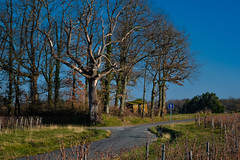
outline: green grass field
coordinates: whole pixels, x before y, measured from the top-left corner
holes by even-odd
[[[185,142],[187,138],[188,144],[188,151],[193,145],[193,143],[199,144],[201,143],[204,145],[207,141],[211,141],[212,135],[216,135],[215,136],[219,135],[220,131],[215,129],[214,133],[210,128],[205,129],[199,128],[196,126],[194,122],[187,122],[189,123],[184,123],[172,124],[163,126],[162,130],[163,134],[162,137],[158,138],[158,140],[150,145],[149,154],[149,159],[153,159],[152,160],[160,158],[162,153],[162,145],[165,144],[166,146],[166,158],[170,159],[174,159],[174,156],[178,156],[180,160],[183,157],[184,157],[185,151]],[[141,147],[139,148],[134,149],[130,152],[127,152],[122,155],[120,159],[133,159],[144,160],[146,156],[146,151],[145,147]],[[156,134],[158,134],[157,129],[157,127],[153,127],[149,130]],[[175,149],[175,152],[178,148],[181,158],[180,157],[177,153],[173,152]]]
[[[83,142],[85,139],[90,142],[94,141],[108,137],[111,133],[103,130],[89,129],[79,126],[56,126],[52,125],[47,127],[37,128],[29,130],[28,129],[20,130],[21,129],[15,130],[4,130],[0,132],[0,159],[11,159],[28,155],[35,155],[41,153],[45,153],[56,150],[59,150],[59,142],[60,140],[64,142],[64,148],[70,147],[71,143],[74,144],[74,142]],[[167,115],[163,118],[159,117],[155,117],[151,118],[147,117],[144,118],[133,116],[122,117],[106,115],[102,114],[103,123],[96,126],[114,126],[135,125],[147,123],[161,122],[165,121],[169,121],[170,119],[169,115]],[[195,117],[195,114],[180,114],[178,115],[173,115],[171,120],[187,119],[191,119]],[[166,138],[164,141],[166,142],[172,137],[167,134],[163,136]]]
[[[64,141],[64,147],[70,147],[71,143],[79,142],[83,142],[85,138],[89,142],[105,138],[110,136],[110,132],[102,130],[91,129],[84,129],[83,127],[75,126],[67,126],[63,127],[57,126],[48,126],[50,127],[45,127],[28,130],[27,129],[21,130],[12,130],[14,131],[7,130],[0,132],[0,159],[11,159],[28,155],[35,155],[41,153],[46,153],[50,151],[59,150],[59,141]]]

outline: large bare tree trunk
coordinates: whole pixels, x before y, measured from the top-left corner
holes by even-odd
[[[109,110],[110,96],[110,80],[111,76],[109,73],[106,77],[105,82],[105,92],[106,92],[104,96],[104,112],[107,114],[109,114]]]
[[[112,78],[112,74],[110,73],[106,75],[104,85],[105,86],[104,89],[105,89],[104,92],[105,90],[104,97],[104,112],[107,114],[109,114],[109,110],[110,96],[110,85]],[[112,44],[109,45],[105,48],[107,48],[107,52],[106,56],[108,59],[109,60],[111,60],[112,48]],[[105,63],[105,69],[106,69],[112,66],[111,65],[108,61],[107,61]],[[106,40],[109,42],[111,42],[111,36]]]
[[[163,117],[166,111],[166,91],[165,93],[166,89],[165,82],[163,82],[162,87],[162,101],[161,114],[160,116]]]
[[[85,86],[84,91],[85,89],[84,94],[85,92],[85,98],[84,96],[85,100],[84,98],[85,106],[88,106],[89,102],[88,104],[88,85],[89,87],[88,83],[89,83],[87,78],[85,78]]]
[[[52,83],[52,78],[53,80],[52,76],[53,78],[53,74],[54,73],[50,72],[48,78],[48,83],[47,81],[48,85],[47,83],[48,89],[48,105],[51,109],[52,107],[52,96],[53,98],[52,93],[53,86]]]
[[[38,89],[37,80],[39,75],[31,75],[30,79],[31,83],[30,81],[31,85],[31,102],[30,111],[33,115],[34,113],[35,107],[37,106],[39,98],[38,95]]]
[[[121,84],[120,75],[117,75],[116,78],[116,84],[117,90],[116,88],[115,102],[115,107],[118,107],[120,94],[121,94]]]
[[[153,85],[151,95],[151,117],[155,116],[154,115],[154,109],[155,103],[155,99],[156,91],[155,93],[156,87],[156,83],[154,78],[153,83]]]
[[[122,79],[122,95],[120,101],[120,115],[123,116],[124,112],[125,103],[126,99],[126,95],[127,81],[128,83],[127,78],[128,80],[127,76],[123,76],[125,77]]]
[[[47,101],[48,107],[52,109],[53,97],[53,80],[54,68],[53,57],[49,57],[48,55],[48,51],[46,49],[45,61],[43,65],[42,66],[42,74],[44,77],[47,84]]]
[[[57,108],[59,101],[59,96],[60,82],[60,61],[56,60],[56,64],[55,68],[56,67],[55,71],[54,84],[54,108]]]
[[[97,91],[97,82],[99,81],[93,78],[89,79],[88,78],[89,86],[89,110],[90,118],[91,122],[98,122],[100,121],[98,113],[99,104],[98,100]]]
[[[8,65],[9,69],[8,74],[9,74],[8,79],[9,77],[8,88],[8,102],[7,106],[8,110],[8,115],[12,114],[11,113],[13,100],[13,87],[14,81],[13,68],[12,70],[13,66],[13,52],[14,48],[13,47],[13,9],[12,0],[10,0],[10,25],[8,31],[9,29],[9,38],[10,44],[8,45],[10,45],[8,57]]]
[[[20,84],[20,74],[19,76],[20,70],[20,64],[18,64],[18,69],[17,76],[16,74],[14,81],[15,79],[15,115],[18,116],[20,115],[20,97],[19,99],[20,95],[20,86],[19,88]]]
[[[162,105],[162,86],[159,82],[158,84],[159,96],[158,109],[159,109],[158,116],[159,118],[162,114],[161,115]]]
[[[145,100],[146,86],[146,80],[147,72],[148,62],[148,58],[147,61],[144,73],[144,83],[143,96],[143,105],[142,114],[142,118],[144,118],[145,114]]]

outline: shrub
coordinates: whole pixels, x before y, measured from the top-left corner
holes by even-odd
[[[224,107],[219,100],[215,93],[211,93],[207,92],[205,93],[204,93],[200,96],[196,96],[194,97],[190,100],[185,101],[184,105],[183,106],[183,110],[187,112],[188,113],[193,113],[201,111],[206,112],[204,111],[211,110],[212,113],[223,113],[224,111]]]

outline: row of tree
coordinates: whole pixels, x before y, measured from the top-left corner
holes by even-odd
[[[100,101],[104,106],[104,112],[109,113],[110,98],[114,96],[115,106],[119,106],[120,111],[119,115],[123,115],[125,102],[127,94],[127,85],[136,85],[138,77],[144,77],[144,82],[148,79],[152,83],[151,102],[151,115],[154,115],[155,99],[158,97],[159,116],[163,116],[166,111],[166,95],[167,83],[174,83],[179,85],[183,85],[184,80],[190,78],[196,70],[197,66],[194,60],[193,54],[190,50],[188,37],[183,31],[179,31],[169,20],[166,15],[161,12],[155,12],[148,6],[148,1],[142,0],[73,0],[69,1],[59,0],[3,0],[1,5],[0,22],[0,66],[1,78],[7,81],[7,106],[9,115],[14,104],[15,104],[15,113],[20,115],[20,99],[23,82],[28,83],[30,87],[29,100],[31,113],[34,114],[34,110],[39,101],[39,77],[43,75],[46,86],[48,106],[56,108],[59,104],[61,86],[65,81],[71,89],[71,96],[73,100],[81,98],[81,101],[89,105],[89,110],[90,120],[94,122],[99,121],[99,111]],[[63,81],[61,75],[64,68],[62,64],[69,66],[71,74]],[[84,76],[84,85],[81,80],[78,75]],[[144,84],[144,90],[143,101],[145,101],[145,83]]]

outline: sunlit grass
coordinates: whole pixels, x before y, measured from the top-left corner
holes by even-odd
[[[96,125],[99,126],[118,126],[135,125],[141,124],[152,123],[157,122],[170,121],[170,117],[169,114],[165,115],[164,117],[160,117],[154,116],[153,118],[149,117],[145,117],[143,118],[135,116],[131,116],[121,117],[109,115],[104,114],[102,115],[103,123],[101,124]],[[172,116],[172,120],[190,119],[191,119],[195,118],[196,114],[177,114]]]
[[[27,129],[21,130],[11,130],[13,131],[7,130],[0,132],[0,159],[11,159],[23,156],[30,155],[35,155],[41,153],[46,153],[50,151],[59,150],[59,140],[63,140],[65,148],[70,146],[71,143],[78,142],[82,142],[86,139],[89,142],[105,138],[111,135],[108,131],[92,129],[86,129],[80,126],[65,126],[63,127],[54,125],[54,126],[45,127],[28,130]]]
[[[204,143],[208,141],[211,141],[212,135],[219,135],[221,131],[217,129],[213,131],[209,128],[200,128],[193,122],[185,122],[183,123],[179,123],[166,125],[162,126],[162,136],[158,138],[156,142],[152,143],[149,150],[150,159],[157,159],[160,157],[159,154],[161,155],[160,150],[161,152],[161,146],[164,144],[168,144],[167,149],[174,148],[176,147],[176,141],[182,146],[184,146],[184,144],[187,137],[187,141],[193,141],[197,140]],[[122,154],[120,159],[145,159],[146,151],[145,147],[139,147],[123,154]],[[157,127],[153,127],[149,129],[151,132],[156,134],[158,136]]]

